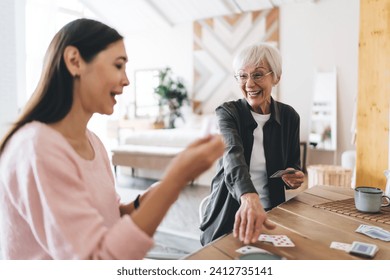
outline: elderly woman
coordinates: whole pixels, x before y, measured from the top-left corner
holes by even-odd
[[[263,227],[272,229],[276,226],[267,219],[266,211],[270,210],[285,201],[285,188],[299,188],[304,180],[304,175],[300,168],[300,143],[299,134],[300,118],[296,111],[290,106],[276,101],[271,97],[272,89],[280,80],[282,72],[280,53],[277,49],[267,44],[260,44],[247,47],[238,54],[233,63],[236,79],[244,98],[224,103],[216,109],[216,113],[220,130],[226,145],[224,155],[218,163],[218,171],[212,182],[210,199],[207,205],[201,226],[201,241],[203,245],[233,230],[233,234],[246,244],[257,241]],[[292,169],[290,173],[278,178],[269,178],[273,173],[283,169]]]

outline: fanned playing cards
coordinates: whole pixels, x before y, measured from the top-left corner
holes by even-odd
[[[270,178],[276,178],[281,177],[285,174],[292,174],[296,172],[297,172],[297,170],[293,170],[289,169],[290,170],[279,170],[270,176]]]

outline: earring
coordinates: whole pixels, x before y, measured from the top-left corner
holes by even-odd
[[[80,77],[79,74],[75,73],[73,76],[74,79],[78,79]]]

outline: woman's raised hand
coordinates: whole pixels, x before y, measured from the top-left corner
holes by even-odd
[[[182,187],[199,176],[202,173],[211,167],[216,160],[223,155],[225,146],[221,135],[209,135],[193,142],[188,147],[172,160],[169,166],[167,168],[163,180],[171,181],[174,180],[177,185]]]

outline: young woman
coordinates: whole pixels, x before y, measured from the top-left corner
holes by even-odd
[[[5,259],[142,259],[153,244],[152,236],[172,203],[176,200],[183,187],[191,180],[209,168],[216,159],[222,155],[225,146],[219,136],[210,136],[197,140],[171,162],[159,184],[148,191],[133,203],[121,206],[115,190],[114,180],[107,154],[101,142],[95,134],[87,129],[88,122],[94,113],[112,114],[116,98],[129,83],[126,73],[127,56],[122,36],[115,30],[97,21],[86,19],[78,19],[64,26],[54,37],[47,52],[41,78],[32,97],[17,120],[0,143],[0,185],[1,245]]]

